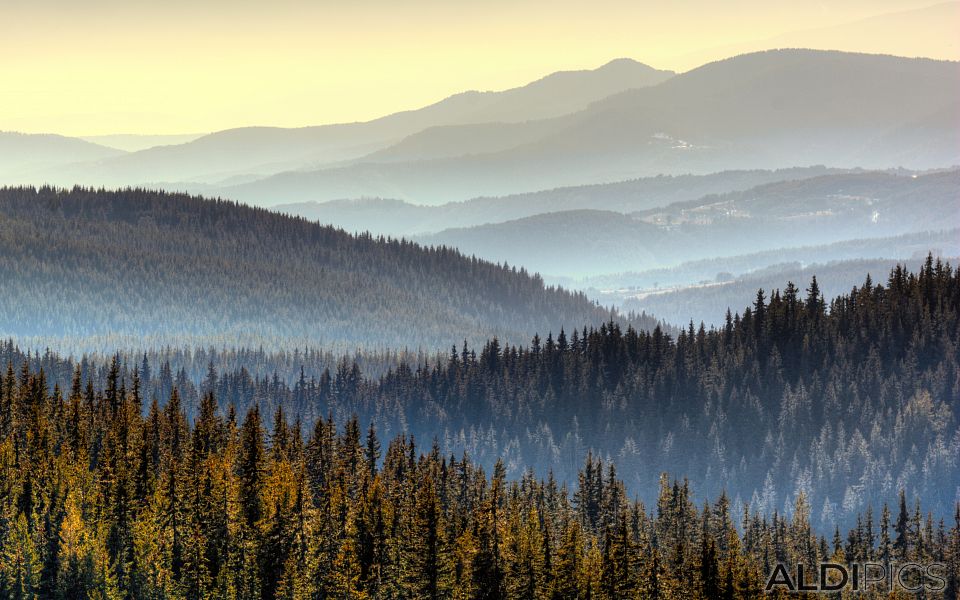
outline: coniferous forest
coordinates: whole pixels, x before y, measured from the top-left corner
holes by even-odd
[[[930,258],[916,274],[897,267],[882,284],[870,280],[828,303],[812,283],[756,295],[754,303],[716,329],[690,327],[673,335],[622,328],[616,323],[537,336],[527,345],[453,346],[448,355],[430,356],[382,353],[341,361],[319,351],[276,355],[259,351],[164,352],[71,360],[52,353],[23,355],[11,342],[3,348],[8,368],[0,381],[1,581],[3,597],[122,598],[758,598],[773,563],[936,561],[947,565],[945,598],[956,598],[960,556],[960,515],[957,505],[960,373],[958,362],[960,271]]]
[[[531,332],[567,324],[599,324],[611,315],[581,294],[544,285],[542,278],[514,265],[488,263],[448,247],[423,247],[406,240],[350,234],[334,227],[232,202],[143,189],[107,190],[20,187],[0,189],[0,287],[0,332],[40,345],[51,343],[72,352],[141,346],[242,344],[282,349],[308,341],[342,353],[359,347],[436,349],[459,337],[478,343],[495,336],[521,344]],[[653,327],[657,322],[643,315],[628,320],[641,327]]]
[[[960,600],[960,48],[960,0],[778,1],[408,2],[0,0],[0,361],[0,600],[918,600]]]

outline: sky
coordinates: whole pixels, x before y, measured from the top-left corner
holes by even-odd
[[[960,60],[955,33],[960,27],[960,1],[929,12],[930,0],[851,0],[830,2],[771,0],[656,0],[598,0],[588,3],[565,0],[403,0],[310,0],[171,0],[152,2],[137,0],[0,0],[0,83],[0,130],[71,135],[198,133],[254,124],[291,127],[363,120],[425,105],[466,89],[503,89],[521,85],[558,70],[593,68],[619,57],[629,57],[659,68],[681,71],[741,52],[787,44]]]

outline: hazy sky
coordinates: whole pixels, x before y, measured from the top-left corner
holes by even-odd
[[[857,35],[858,27],[831,32],[831,27],[879,15],[930,6],[930,0],[853,0],[838,2],[767,0],[678,0],[674,1],[596,0],[592,2],[499,0],[373,0],[335,1],[167,0],[159,3],[139,0],[0,0],[0,129],[84,135],[111,133],[179,133],[209,131],[243,125],[295,126],[367,119],[403,109],[417,107],[467,89],[501,89],[523,84],[555,70],[597,67],[615,57],[630,57],[656,67],[683,70],[742,51],[768,47],[780,39],[791,44],[839,46],[843,49],[957,59],[960,55],[954,38],[960,22],[916,17],[907,28],[886,17],[881,24],[891,35]]]

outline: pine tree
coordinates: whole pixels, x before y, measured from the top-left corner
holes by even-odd
[[[507,590],[509,597],[514,598],[547,599],[546,566],[544,542],[540,528],[540,517],[534,508],[524,509],[522,500],[516,499],[511,507],[506,539],[506,549],[505,553]]]
[[[260,568],[262,538],[260,530],[261,522],[264,516],[264,489],[265,461],[264,433],[262,428],[258,406],[254,405],[248,412],[240,431],[237,465],[239,518],[239,526],[237,532],[237,554],[233,569],[238,578],[236,585],[239,594],[244,597],[260,598],[262,589],[261,585]]]
[[[562,542],[557,551],[552,578],[554,585],[552,592],[552,600],[581,598],[582,556],[584,545],[581,527],[578,521],[571,519],[564,525]]]
[[[409,573],[411,577],[409,585],[413,597],[436,600],[449,596],[449,578],[447,550],[444,546],[442,509],[437,498],[434,481],[429,474],[425,474],[417,486],[409,543],[411,560]]]
[[[34,598],[39,591],[41,576],[42,564],[40,554],[30,530],[26,516],[21,513],[12,519],[12,525],[7,535],[7,539],[4,545],[0,573],[1,580],[0,585],[4,591],[4,595],[12,600],[26,600]]]
[[[884,503],[881,516],[880,529],[880,538],[878,552],[878,556],[885,567],[889,567],[890,563],[893,558],[893,546],[890,539],[890,514],[889,507]]]
[[[713,540],[707,539],[702,542],[702,548],[700,560],[700,587],[701,598],[705,599],[710,599],[719,597],[721,592],[720,588],[716,549]]]
[[[366,444],[364,451],[364,459],[366,463],[368,472],[371,479],[377,475],[378,462],[380,458],[380,443],[377,437],[375,428],[372,421],[367,433]]]
[[[491,498],[483,503],[480,516],[476,519],[475,534],[477,541],[477,551],[473,558],[471,568],[473,588],[473,593],[471,597],[475,600],[505,600],[506,595],[500,537],[498,529],[498,493],[491,491]]]
[[[899,497],[899,511],[895,527],[896,537],[893,544],[893,549],[898,560],[904,561],[908,559],[909,553],[911,546],[910,518],[906,504],[905,492],[901,489]]]

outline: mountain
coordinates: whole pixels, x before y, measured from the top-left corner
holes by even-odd
[[[49,167],[67,162],[99,160],[123,155],[124,151],[80,139],[51,134],[29,134],[0,131],[0,180],[20,182],[30,180],[34,173]]]
[[[960,212],[960,169],[922,175],[887,172],[866,172],[826,175],[809,179],[779,182],[628,214],[593,210],[563,211],[470,228],[452,229],[416,238],[421,244],[455,246],[465,253],[496,261],[507,261],[547,275],[576,277],[671,266],[690,260],[737,255],[785,247],[824,244],[859,238],[883,237],[955,227],[957,223],[943,218]]]
[[[662,264],[669,247],[678,236],[656,226],[617,212],[596,210],[573,210],[545,214],[499,223],[460,229],[451,229],[414,238],[421,244],[456,247],[466,254],[501,262],[507,261],[547,275],[583,276],[596,273],[622,271],[629,265],[640,266],[652,266]]]
[[[418,205],[394,199],[368,198],[287,204],[271,207],[276,211],[300,216],[353,231],[369,231],[375,234],[405,236],[438,232],[450,228],[462,228],[523,218],[545,213],[585,209],[631,212],[699,198],[708,194],[747,189],[765,183],[806,178],[844,171],[820,167],[775,170],[729,171],[707,175],[658,176],[605,184],[574,186],[500,197],[484,197],[436,206]]]
[[[190,142],[201,137],[206,134],[198,133],[196,134],[112,134],[88,136],[83,136],[81,139],[109,147],[131,152],[148,149],[156,146],[182,144]]]
[[[705,173],[733,169],[760,168],[770,169],[815,164],[841,166],[931,168],[960,164],[960,131],[955,125],[955,108],[960,102],[960,62],[809,50],[775,50],[738,56],[699,67],[653,86],[625,91],[595,102],[581,111],[543,122],[458,126],[426,133],[347,165],[282,173],[256,181],[222,187],[218,192],[230,198],[264,204],[365,197],[391,197],[423,204],[439,204],[485,195],[496,196],[563,186],[607,182],[660,174]]]
[[[848,51],[871,53],[883,53],[906,56],[931,56],[960,59],[960,47],[956,39],[956,25],[960,20],[960,2],[950,1],[922,7],[876,15],[844,24],[789,32],[769,38],[707,49],[686,55],[680,59],[681,64],[701,64],[712,56],[729,56],[773,48],[808,48],[826,50],[842,48]],[[903,36],[904,31],[912,32],[910,36]]]
[[[685,262],[675,266],[638,271],[609,274],[583,278],[552,277],[548,280],[570,289],[580,289],[605,304],[621,304],[625,298],[646,292],[664,292],[674,288],[728,281],[749,276],[754,272],[787,263],[798,264],[802,266],[840,261],[865,259],[908,260],[921,259],[931,252],[936,256],[960,256],[960,229],[936,230],[890,237],[855,239],[822,245],[783,247],[744,255],[707,258]]]
[[[764,290],[767,298],[775,290],[783,290],[787,282],[793,282],[799,290],[805,290],[816,276],[819,288],[826,299],[850,292],[851,288],[863,285],[865,274],[871,275],[875,284],[884,284],[891,270],[900,264],[914,270],[923,265],[923,258],[917,258],[907,261],[890,258],[838,261],[821,264],[802,265],[798,261],[776,265],[726,281],[716,281],[677,290],[647,291],[628,296],[620,305],[623,310],[652,311],[669,323],[683,327],[691,321],[696,325],[704,322],[707,327],[723,325],[727,308],[733,313],[742,312],[744,308],[744,298],[755,296],[758,289]],[[952,264],[956,264],[956,258],[943,257]]]
[[[954,214],[960,200],[956,192],[960,187],[960,168],[929,173],[924,175],[893,172],[863,172],[828,175],[802,180],[778,182],[720,195],[709,195],[697,200],[672,204],[666,207],[633,213],[633,217],[671,229],[690,225],[696,228],[721,228],[740,225],[756,228],[762,224],[765,234],[776,233],[787,236],[796,236],[797,230],[807,227],[817,227],[822,235],[830,235],[832,229],[852,227],[853,232],[862,231],[872,237],[943,228],[945,215]],[[838,231],[833,235],[844,235]]]
[[[673,72],[657,70],[632,60],[621,59],[594,70],[555,73],[525,86],[499,92],[465,92],[420,109],[395,113],[369,122],[327,125],[289,129],[272,127],[247,127],[216,132],[186,143],[150,148],[116,159],[76,165],[56,172],[58,183],[121,186],[165,182],[177,189],[189,187],[189,183],[214,183],[238,177],[262,176],[282,171],[353,159],[381,149],[429,127],[480,122],[534,120],[554,117],[584,108],[591,102],[628,89],[659,83],[672,76]],[[192,189],[207,189],[195,184]]]
[[[446,349],[451,340],[529,340],[535,332],[604,321],[612,316],[580,294],[545,287],[542,280],[524,272],[468,258],[451,249],[426,249],[409,242],[350,235],[340,230],[230,202],[141,190],[107,191],[0,188],[0,306],[0,335],[73,349],[175,345],[323,345],[341,350],[362,347]]]
[[[550,133],[555,126],[553,119],[584,109],[591,103],[626,90],[651,86],[666,80],[675,75],[670,71],[660,71],[629,59],[616,59],[593,71],[579,71],[555,73],[524,87],[490,94],[487,102],[464,119],[467,123],[434,126],[413,134],[395,144],[361,158],[364,162],[388,162],[437,158],[486,153],[509,149],[519,145],[532,142]],[[512,127],[516,123],[523,123],[525,127]]]
[[[562,116],[582,109],[595,101],[623,91],[655,85],[676,75],[671,71],[657,69],[628,58],[618,58],[596,69],[556,72],[524,86],[497,92],[484,92],[472,91],[456,95],[453,99],[470,100],[474,107],[458,119],[465,123],[517,123]]]

